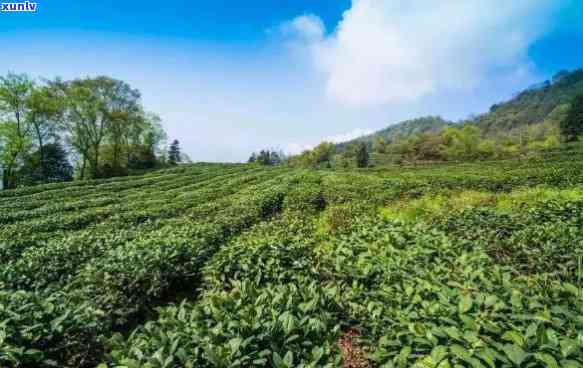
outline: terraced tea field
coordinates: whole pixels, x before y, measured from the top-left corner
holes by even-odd
[[[315,171],[281,167],[270,168],[233,164],[193,164],[140,176],[34,187],[0,192],[0,367],[13,367],[297,367],[341,366],[352,367],[583,367],[583,151],[574,149],[540,159],[346,171]]]

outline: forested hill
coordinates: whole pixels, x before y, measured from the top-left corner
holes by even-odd
[[[463,122],[477,125],[485,135],[508,132],[521,126],[542,123],[548,118],[552,119],[553,115],[559,115],[565,110],[572,99],[577,95],[583,93],[583,68],[571,72],[563,71],[559,72],[550,80],[544,81],[521,92],[508,101],[492,105],[489,112]],[[457,124],[435,116],[428,116],[397,123],[374,133],[354,140],[338,144],[338,150],[342,151],[351,144],[364,141],[370,148],[377,139],[382,138],[388,143],[413,135],[438,132],[445,127]]]
[[[579,69],[572,72],[563,71],[556,74],[553,78],[523,91],[507,102],[496,104],[491,107],[489,112],[474,119],[474,121],[484,132],[489,133],[497,131],[505,131],[513,129],[523,125],[529,125],[541,123],[554,111],[558,111],[571,102],[573,98],[579,94],[583,93],[583,69]]]
[[[337,144],[338,150],[341,151],[350,145],[357,142],[365,142],[370,147],[378,138],[383,138],[385,142],[390,143],[416,134],[431,133],[436,133],[443,129],[443,128],[454,124],[437,116],[428,116],[405,121],[395,124],[371,134],[346,142]]]

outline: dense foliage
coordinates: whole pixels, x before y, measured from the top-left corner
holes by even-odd
[[[567,141],[576,141],[583,133],[583,93],[576,97],[573,101],[565,119],[562,120],[560,126],[561,130]]]
[[[4,187],[10,188],[41,183],[70,180],[73,174],[71,168],[74,163],[78,179],[126,175],[130,170],[152,168],[165,162],[162,150],[166,135],[160,124],[160,117],[144,111],[139,91],[122,81],[103,76],[65,81],[59,79],[39,82],[26,75],[10,73],[0,78],[0,165],[4,175],[0,175]]]
[[[541,123],[558,107],[565,104],[570,104],[575,96],[583,93],[583,68],[570,72],[563,71],[558,73],[550,80],[534,86],[520,93],[509,101],[491,106],[489,113],[480,116],[475,119],[478,125],[483,129],[491,133],[495,133],[495,131],[506,131],[519,126]]]
[[[569,150],[551,152],[531,159],[358,170],[305,170],[287,166],[261,167],[255,165],[209,164],[186,165],[138,176],[51,184],[0,192],[0,367],[159,367],[295,366],[474,367],[583,367],[583,148],[569,145]]]
[[[252,153],[247,162],[250,163],[255,163],[266,166],[270,166],[277,165],[281,164],[286,161],[286,156],[283,152],[270,149],[262,149],[258,153],[254,152]]]
[[[376,165],[414,163],[429,161],[497,159],[530,155],[557,148],[563,140],[568,142],[575,141],[582,134],[581,105],[581,95],[583,95],[583,70],[579,69],[572,72],[562,71],[556,74],[551,80],[530,87],[507,101],[493,105],[487,113],[471,117],[456,123],[432,116],[419,118],[398,123],[376,132],[347,142],[336,144],[332,154],[336,156],[328,160],[328,165],[342,167],[355,166],[354,157],[351,153],[359,144],[364,143],[371,154],[371,164]],[[303,160],[304,166],[310,166]],[[303,157],[309,157],[307,152]]]
[[[399,141],[415,135],[421,135],[429,133],[438,133],[445,128],[454,124],[445,120],[438,116],[427,116],[405,121],[393,125],[369,135],[358,138],[353,141],[338,144],[338,150],[341,152],[349,148],[352,143],[363,142],[370,148],[381,139],[387,143],[391,143]]]

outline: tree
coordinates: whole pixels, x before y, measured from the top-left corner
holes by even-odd
[[[262,149],[259,153],[253,152],[248,160],[248,163],[257,163],[261,165],[268,166],[277,165],[281,164],[285,160],[285,156],[283,152],[270,149]]]
[[[386,153],[387,144],[386,143],[383,137],[378,137],[375,141],[373,145],[373,147],[374,151],[375,151],[382,154]]]
[[[9,73],[6,77],[0,77],[0,162],[5,170],[2,181],[9,188],[19,185],[19,174],[32,171],[35,183],[45,177],[47,181],[51,180],[45,149],[48,145],[66,142],[73,149],[69,151],[62,149],[66,157],[72,156],[81,178],[125,174],[132,164],[144,168],[154,167],[157,162],[156,154],[161,154],[161,147],[165,145],[166,135],[160,124],[160,118],[153,114],[144,112],[141,104],[139,91],[131,88],[127,83],[107,77],[88,78],[65,81],[58,79],[46,81],[39,85],[24,74]],[[29,165],[38,165],[38,171]]]
[[[168,152],[168,161],[171,165],[175,165],[181,162],[181,155],[180,150],[179,141],[175,139],[170,146]]]
[[[444,142],[442,135],[437,133],[424,133],[418,137],[419,139],[415,142],[415,146],[414,148],[416,159],[423,160],[442,160],[443,158],[442,149]]]
[[[127,135],[125,138],[125,143],[127,154],[127,165],[129,169],[146,169],[155,167],[158,162],[157,156],[162,154],[161,148],[165,143],[167,138],[166,134],[161,125],[161,121],[160,117],[152,113],[142,113],[139,118],[134,121],[128,128]]]
[[[58,95],[57,91],[49,87],[45,86],[33,90],[27,102],[28,109],[27,114],[27,120],[30,124],[32,132],[38,148],[38,154],[39,158],[38,163],[40,170],[39,170],[41,178],[49,176],[47,165],[45,150],[45,145],[50,138],[54,138],[62,127],[60,124],[62,122],[65,106],[65,99]]]
[[[334,144],[329,142],[322,142],[312,150],[310,156],[309,154],[308,160],[309,166],[316,167],[324,166],[329,167],[331,166],[331,162],[336,151],[336,148]]]
[[[30,148],[30,126],[26,119],[28,108],[28,101],[35,85],[32,80],[25,74],[18,74],[10,73],[5,77],[0,77],[0,112],[3,116],[4,120],[1,134],[4,142],[4,148],[2,153],[1,153],[5,171],[4,180],[7,188],[15,187],[17,183],[16,170],[17,166],[22,160]]]
[[[85,166],[89,163],[91,177],[100,177],[100,151],[105,138],[110,138],[114,148],[113,161],[116,165],[119,158],[119,145],[125,131],[125,124],[132,119],[139,111],[139,92],[133,89],[125,82],[102,76],[103,77],[79,79],[63,83],[58,82],[54,84],[60,86],[66,94],[68,105],[68,111],[67,128],[72,146],[82,155],[81,177],[85,177]]]
[[[478,154],[478,146],[480,142],[480,129],[476,126],[467,124],[462,128],[452,128],[454,127],[447,128],[443,131],[442,135],[444,142],[444,153],[447,158],[460,159],[468,159],[475,158]]]
[[[41,155],[40,148],[26,159],[20,172],[21,182],[24,185],[30,185],[39,184],[47,182],[53,182],[70,181],[73,177],[73,168],[67,158],[67,153],[63,147],[59,142],[45,144]],[[41,166],[41,160],[44,160],[44,164]]]
[[[356,163],[357,167],[362,168],[367,167],[369,163],[369,155],[366,144],[363,142],[361,142],[357,144],[357,145],[355,153]]]
[[[4,171],[3,176],[3,188],[15,188],[18,184],[17,168],[24,161],[25,155],[31,148],[32,144],[29,136],[20,134],[17,124],[13,121],[9,121],[0,123],[0,163],[3,167]]]
[[[581,134],[583,134],[583,94],[580,94],[574,99],[568,112],[565,118],[561,121],[560,125],[560,129],[561,133],[564,137],[567,142],[571,142],[576,141]]]
[[[417,157],[417,147],[421,139],[419,135],[415,134],[408,137],[407,139],[399,141],[394,144],[392,148],[392,152],[397,154],[401,156],[401,158],[410,161],[414,161]]]

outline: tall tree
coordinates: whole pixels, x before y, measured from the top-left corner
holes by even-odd
[[[61,144],[58,141],[54,143],[49,143],[43,146],[42,159],[41,157],[40,148],[26,159],[20,171],[21,181],[23,185],[31,185],[49,182],[71,181],[73,177],[73,168],[69,162],[67,153]],[[41,166],[41,159],[45,161]]]
[[[143,123],[142,138],[141,143],[145,148],[148,151],[153,155],[159,155],[163,154],[162,150],[164,146],[165,147],[167,139],[167,135],[163,128],[161,124],[161,118],[156,114],[148,112],[149,113],[145,113],[142,121]]]
[[[369,155],[366,144],[363,142],[361,142],[357,144],[355,155],[357,167],[362,168],[367,167],[369,163]]]
[[[81,155],[83,159],[81,177],[85,177],[85,164],[89,164],[91,176],[97,178],[100,174],[100,149],[106,137],[111,138],[115,153],[113,161],[117,162],[120,154],[118,149],[122,138],[113,132],[125,131],[125,124],[134,117],[139,110],[139,92],[133,89],[125,82],[102,76],[95,78],[79,79],[66,83],[65,88],[67,96],[69,117],[67,126],[71,142]]]
[[[45,146],[50,138],[55,138],[62,128],[62,122],[65,106],[65,99],[61,97],[56,89],[45,86],[33,90],[27,102],[28,109],[27,114],[27,121],[30,123],[31,133],[35,140],[38,147],[38,155],[39,157],[38,164],[40,168],[39,172],[42,177],[48,177],[48,171],[45,150]]]
[[[128,128],[128,134],[125,138],[125,146],[127,157],[127,164],[129,169],[142,169],[153,168],[157,163],[156,155],[162,155],[161,148],[166,142],[167,136],[160,123],[161,121],[160,117],[152,113],[141,113]]]
[[[478,146],[480,142],[480,129],[476,126],[467,124],[462,128],[452,128],[454,127],[447,128],[443,131],[442,135],[444,143],[444,150],[446,157],[457,159],[470,159],[475,158],[478,154]]]
[[[576,141],[580,135],[583,135],[583,94],[579,94],[573,101],[565,119],[561,121],[560,126],[561,133],[564,137],[567,142]]]
[[[181,162],[181,155],[179,141],[175,139],[171,144],[169,148],[168,155],[168,160],[171,165],[175,165]]]
[[[20,74],[8,73],[7,77],[0,77],[0,112],[3,116],[3,124],[2,133],[5,147],[2,153],[2,157],[5,171],[5,183],[7,187],[14,187],[17,181],[16,174],[16,167],[30,148],[30,126],[26,118],[28,107],[28,101],[34,88],[34,83],[26,74]]]
[[[7,121],[5,122],[0,122],[0,165],[3,166],[3,175],[2,179],[4,188],[12,188],[16,187],[18,183],[17,170],[18,166],[23,163],[27,153],[32,146],[30,138],[28,135],[21,135],[15,121]]]

